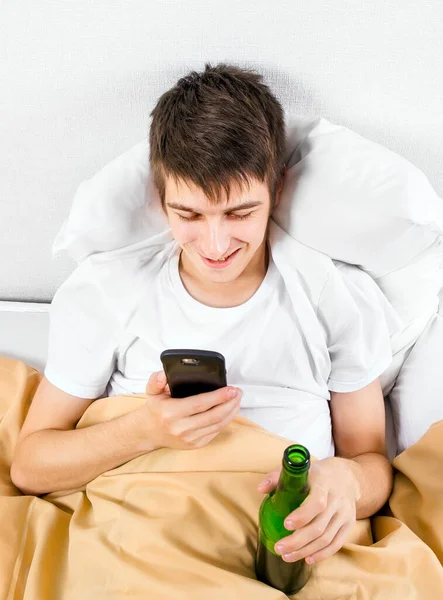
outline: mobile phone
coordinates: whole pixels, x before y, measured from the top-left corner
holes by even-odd
[[[171,397],[178,398],[182,398],[218,389],[227,385],[226,376],[225,358],[222,354],[214,351],[191,349],[169,349],[162,352],[160,356],[170,390]]]

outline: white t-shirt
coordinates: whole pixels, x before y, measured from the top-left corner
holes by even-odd
[[[92,398],[122,394],[144,393],[149,376],[162,368],[160,353],[167,348],[193,348],[220,352],[226,357],[227,383],[243,389],[240,413],[268,430],[308,447],[314,457],[323,458],[334,454],[329,406],[330,390],[344,392],[360,389],[378,377],[388,366],[392,358],[388,331],[379,314],[360,301],[358,306],[329,257],[291,240],[291,262],[297,269],[291,275],[290,293],[281,272],[274,261],[284,248],[282,230],[273,224],[269,235],[270,258],[268,271],[260,287],[248,301],[239,306],[228,308],[215,308],[201,304],[187,292],[181,280],[178,269],[180,248],[172,238],[167,236],[155,245],[139,243],[119,250],[91,256],[81,263],[56,292],[51,306],[48,358],[44,374],[51,383],[68,393],[79,397]]]

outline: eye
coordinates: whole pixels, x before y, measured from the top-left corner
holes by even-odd
[[[180,213],[175,213],[179,218],[180,220],[188,222],[196,221],[196,220],[200,219],[201,215],[194,215],[190,217],[186,217],[179,214]],[[228,216],[232,217],[235,221],[236,220],[240,221],[249,218],[252,213],[253,212],[251,212],[244,215],[229,214]]]
[[[244,220],[248,218],[253,213],[251,212],[244,215],[240,215],[230,214],[229,216],[233,217],[236,220]]]
[[[197,220],[200,216],[201,215],[194,215],[191,217],[185,217],[177,213],[176,214],[180,220],[188,222]]]

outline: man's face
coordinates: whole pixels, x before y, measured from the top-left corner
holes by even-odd
[[[214,283],[228,283],[234,281],[250,265],[252,269],[265,247],[267,226],[270,213],[270,198],[266,184],[254,180],[249,189],[231,188],[231,196],[228,203],[224,197],[215,207],[209,203],[203,191],[190,183],[191,188],[181,180],[178,184],[170,177],[166,183],[165,208],[173,236],[182,249],[185,259],[196,275],[203,280]]]

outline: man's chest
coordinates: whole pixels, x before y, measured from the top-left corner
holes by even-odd
[[[298,316],[294,315],[290,300],[283,298],[271,298],[246,313],[239,311],[216,318],[206,315],[201,316],[186,309],[172,299],[163,297],[162,301],[153,298],[143,312],[143,320],[133,324],[119,349],[117,368],[126,379],[147,381],[151,373],[162,368],[160,357],[162,351],[169,348],[187,348],[218,351],[225,356],[228,382],[235,385],[279,386],[296,389],[311,388],[313,383],[327,379],[327,348],[315,347],[311,345]]]

